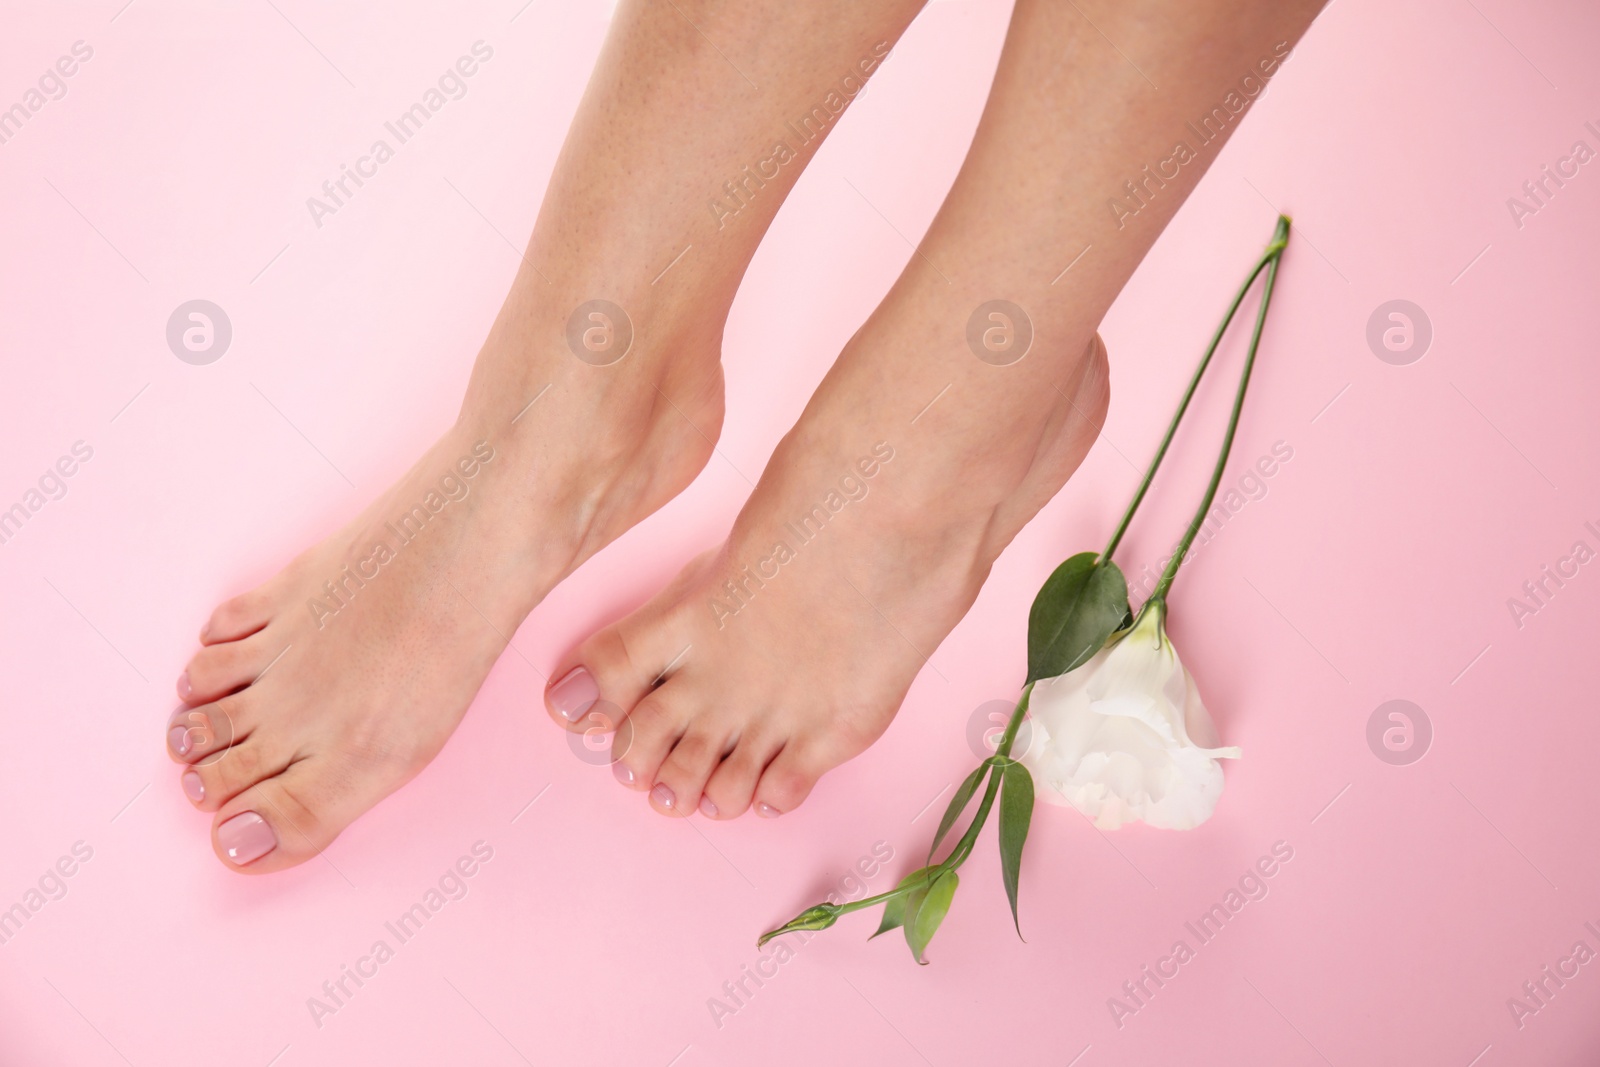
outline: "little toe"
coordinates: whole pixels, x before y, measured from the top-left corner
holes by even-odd
[[[613,773],[621,784],[637,790],[647,790],[655,785],[658,771],[685,730],[690,718],[667,686],[648,695],[635,706],[616,735],[613,752]]]
[[[205,646],[191,658],[177,683],[178,697],[191,706],[208,703],[252,683],[282,650],[273,648],[267,633],[263,631],[245,639]]]
[[[651,806],[661,814],[685,818],[702,806],[704,787],[729,747],[727,733],[720,731],[714,732],[702,726],[696,726],[679,739],[661,765],[649,795]]]
[[[217,607],[202,628],[199,637],[201,644],[206,646],[239,640],[264,628],[271,619],[274,600],[259,588],[226,601]]]
[[[700,807],[701,813],[707,817],[721,820],[737,818],[748,810],[764,769],[780,747],[777,743],[763,744],[754,739],[742,739],[714,771],[704,787]]]
[[[801,747],[791,745],[785,747],[763,771],[755,793],[755,805],[758,816],[774,818],[792,811],[805,800],[826,768],[816,763]]]

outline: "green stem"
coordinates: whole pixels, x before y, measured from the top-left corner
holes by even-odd
[[[962,864],[970,853],[993,805],[1001,778],[999,771],[1003,763],[990,776],[980,806],[968,828],[946,858],[939,866],[943,869],[954,869]],[[1024,689],[997,747],[994,759],[1009,760],[1009,754],[1028,708],[1034,683],[1029,683]]]
[[[967,830],[948,856],[939,865],[940,870],[952,870],[964,863],[971,851],[991,809],[999,788],[1001,777],[999,773],[991,772],[980,806]]]
[[[1034,683],[1029,683],[1024,689],[1018,704],[1014,710],[996,750],[996,756],[1009,758],[1009,754],[1028,708]]]
[[[1266,272],[1262,294],[1251,339],[1222,446],[1203,500],[1149,599],[1153,602],[1163,602],[1168,591],[1211,506],[1222,479],[1236,431],[1274,287],[1277,270],[1288,239],[1290,220],[1280,215],[1272,243],[1246,283],[1246,290],[1265,266]],[[1208,361],[1244,294],[1243,289],[1215,337],[1202,365]]]
[[[896,897],[905,895],[912,891],[917,886],[906,886],[863,899],[838,905],[840,915],[845,914],[883,903]]]
[[[1207,369],[1225,332],[1256,278],[1268,265],[1276,263],[1287,240],[1288,219],[1280,216],[1274,239],[1257,262],[1235,297],[1197,367],[1152,461],[1146,471],[1139,487],[1100,557],[1101,561],[1109,560],[1120,542],[1153,481],[1203,375]]]

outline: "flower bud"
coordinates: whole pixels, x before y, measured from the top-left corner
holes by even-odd
[[[762,934],[758,941],[758,948],[763,946],[773,938],[796,931],[812,931],[825,929],[834,925],[841,911],[840,905],[824,903],[808,909],[780,928]]]

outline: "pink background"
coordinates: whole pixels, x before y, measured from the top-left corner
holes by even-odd
[[[349,517],[451,419],[473,355],[510,281],[563,135],[607,26],[606,3],[488,2],[357,11],[287,0],[211,3],[15,4],[0,49],[0,107],[82,39],[95,54],[0,153],[5,388],[0,391],[0,508],[81,439],[94,456],[0,553],[6,745],[0,746],[0,909],[18,901],[80,840],[94,855],[0,952],[0,1063],[67,1064],[972,1064],[1002,1046],[1013,1064],[1593,1064],[1600,1055],[1600,962],[1590,962],[1519,1029],[1506,1002],[1600,923],[1593,667],[1600,564],[1590,563],[1519,629],[1506,602],[1600,523],[1596,270],[1600,163],[1590,163],[1519,229],[1505,201],[1600,122],[1599,10],[1575,0],[1338,0],[1325,12],[1150,256],[1105,322],[1115,393],[1105,434],[1077,476],[1005,554],[973,612],[936,653],[886,737],[781,821],[667,822],[572,753],[538,706],[541,679],[562,649],[639,602],[729,525],[746,488],[826,366],[908,257],[959,164],[997,57],[1008,5],[990,0],[935,2],[922,14],[799,184],[750,270],[727,332],[729,415],[721,453],[687,493],[583,568],[530,617],[438,762],[304,867],[267,879],[236,878],[215,860],[161,745],[173,684],[207,612]],[[1229,481],[1280,440],[1294,453],[1177,583],[1172,628],[1228,743],[1243,746],[1214,819],[1196,832],[1098,831],[1070,809],[1041,809],[1023,868],[1023,944],[1012,931],[989,834],[923,969],[861,914],[804,945],[734,1013],[716,1020],[707,1002],[758,960],[754,935],[825,893],[880,841],[895,857],[866,882],[876,893],[918,862],[948,786],[973,764],[963,734],[971,709],[1016,691],[1030,596],[1061,556],[1101,545],[1199,348],[1280,207],[1298,222]],[[495,58],[347,207],[315,229],[303,202],[480,38]],[[1131,572],[1165,554],[1200,490],[1229,389],[1219,376],[1120,557]],[[1119,1028],[1106,1002],[1177,939],[1279,840],[1294,850],[1268,888]],[[494,858],[335,1015],[314,1023],[307,1003],[480,840]],[[209,367],[180,363],[164,343],[168,314],[193,297],[216,301],[233,321],[233,347]],[[1408,367],[1381,363],[1364,340],[1369,314],[1397,297],[1420,304],[1435,330],[1431,350]],[[1368,750],[1368,716],[1396,697],[1423,707],[1435,736],[1420,762],[1392,767]]]

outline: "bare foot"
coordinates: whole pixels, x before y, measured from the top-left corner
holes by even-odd
[[[625,715],[615,743],[617,776],[665,814],[734,818],[752,805],[769,817],[793,810],[824,772],[859,753],[885,730],[919,668],[967,610],[999,552],[1066,480],[1095,439],[1109,399],[1105,353],[1093,331],[1238,121],[1174,151],[1173,134],[1218,99],[1248,103],[1233,90],[1240,70],[1269,76],[1321,6],[1321,1],[1220,0],[1176,7],[1149,0],[1082,0],[1072,5],[1017,0],[991,94],[957,180],[888,298],[848,346],[774,456],[724,545],[691,566],[640,611],[591,637],[559,665],[545,698],[553,718],[572,729],[590,729],[595,717]],[[1159,72],[1162,88],[1126,62],[1130,52]]]
[[[326,846],[354,819],[416,774],[441,749],[522,618],[576,565],[681,490],[705,463],[722,416],[718,337],[655,331],[669,341],[608,367],[576,359],[565,344],[566,306],[539,295],[503,318],[480,356],[461,416],[404,477],[344,529],[302,554],[271,581],[218,607],[201,632],[202,646],[177,683],[185,708],[168,723],[169,755],[186,765],[181,787],[200,809],[215,813],[212,845],[226,863],[256,874],[301,863]]]
[[[881,311],[847,348],[775,454],[723,546],[691,563],[672,584],[637,612],[591,637],[559,663],[545,697],[553,719],[573,730],[625,715],[614,750],[626,749],[613,766],[619,782],[647,794],[662,814],[735,818],[752,806],[769,818],[795,809],[823,773],[860,753],[884,732],[923,663],[969,608],[999,552],[1074,471],[1097,435],[1109,397],[1105,349],[1090,331],[1054,341],[1073,352],[1058,359],[1032,353],[1036,369],[1056,376],[1050,386],[1033,390],[1028,411],[995,412],[980,390],[949,395],[911,422],[945,382],[933,318]],[[961,344],[959,326],[941,356],[976,364]],[[1019,374],[1018,368],[980,366],[979,374]]]
[[[479,357],[458,421],[396,485],[341,531],[299,557],[270,582],[217,608],[178,687],[187,708],[168,722],[167,742],[190,800],[213,815],[213,848],[233,868],[259,874],[304,862],[362,813],[417,773],[444,744],[513,631],[550,588],[586,558],[681,490],[707,461],[722,420],[721,331],[738,284],[772,218],[838,115],[776,153],[773,132],[837,90],[842,71],[852,97],[920,7],[920,0],[870,5],[824,0],[803,7],[764,0],[737,6],[627,3],[619,10],[554,172],[519,276]],[[761,70],[762,93],[749,93],[742,69]]]

